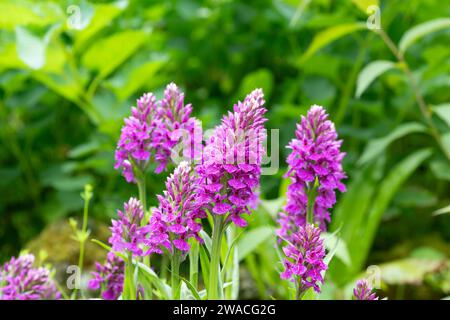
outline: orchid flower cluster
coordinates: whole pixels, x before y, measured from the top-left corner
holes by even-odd
[[[55,283],[51,278],[50,269],[43,267],[34,267],[35,259],[34,255],[30,254],[26,254],[16,258],[12,257],[10,261],[6,262],[0,269],[0,300],[52,300],[61,298],[61,294],[57,289]]]
[[[263,93],[261,89],[254,90],[244,100],[234,105],[233,112],[229,112],[215,129],[211,138],[199,146],[196,133],[201,132],[199,121],[191,116],[192,104],[184,104],[184,95],[173,82],[165,88],[163,100],[157,101],[152,93],[144,94],[131,109],[131,116],[126,119],[116,150],[116,169],[120,169],[127,182],[138,184],[139,199],[131,198],[118,213],[118,219],[113,219],[109,242],[111,250],[105,265],[97,264],[93,279],[88,286],[92,289],[101,289],[103,299],[115,299],[122,288],[122,298],[134,299],[139,297],[138,286],[132,279],[138,265],[150,265],[150,258],[155,254],[170,256],[172,279],[172,299],[177,297],[176,289],[180,281],[179,268],[191,248],[190,240],[204,244],[201,234],[204,220],[211,214],[213,220],[212,251],[210,257],[211,272],[208,298],[217,298],[219,294],[220,249],[225,230],[232,224],[238,227],[245,227],[247,223],[243,217],[257,201],[264,142],[266,135],[264,127],[265,113]],[[173,159],[173,149],[183,144],[182,155],[184,159],[168,177],[162,195],[157,196],[158,206],[150,210],[146,207],[145,180],[144,175],[149,166],[156,162],[156,173],[163,171]],[[124,274],[121,278],[120,271]]]
[[[192,108],[191,104],[184,105],[184,95],[174,83],[170,83],[166,88],[164,92],[164,98],[157,102],[154,93],[144,94],[137,102],[137,106],[131,108],[131,116],[125,119],[125,124],[122,128],[121,135],[117,147],[115,155],[116,162],[115,169],[121,169],[124,176],[127,182],[137,182],[137,176],[140,180],[152,161],[156,164],[155,173],[159,173],[165,170],[171,158],[172,149],[183,139],[190,139],[186,142],[193,142],[194,138],[200,129],[200,125],[198,120],[191,116]],[[192,156],[191,152],[185,152],[184,156]]]
[[[166,87],[161,101],[152,93],[145,93],[131,109],[131,115],[125,119],[115,154],[115,169],[120,170],[127,183],[137,184],[138,198],[131,197],[117,213],[117,218],[111,221],[109,244],[101,244],[110,251],[104,264],[97,263],[87,288],[100,292],[102,300],[137,299],[152,297],[179,299],[182,286],[186,283],[180,274],[180,266],[189,256],[190,268],[198,268],[199,254],[203,252],[201,262],[208,265],[209,275],[203,275],[206,298],[211,299],[223,299],[223,275],[227,265],[222,256],[224,239],[233,230],[246,227],[248,222],[245,218],[258,203],[262,161],[264,154],[266,111],[262,89],[256,89],[247,95],[244,100],[236,103],[205,142],[198,138],[201,133],[201,124],[192,114],[192,105],[184,103],[184,94],[173,82]],[[314,104],[297,126],[294,139],[287,145],[291,152],[287,159],[288,170],[285,177],[291,180],[286,195],[287,202],[277,219],[279,226],[277,230],[278,243],[282,248],[284,270],[279,275],[293,285],[298,300],[310,290],[320,293],[327,267],[325,262],[326,252],[322,233],[330,221],[329,211],[336,202],[336,190],[346,191],[342,180],[347,178],[341,166],[345,153],[340,151],[342,140],[338,140],[336,131],[324,108]],[[45,268],[32,268],[34,256],[26,255],[6,263],[0,270],[0,299],[59,299],[60,295]],[[157,174],[174,167],[165,183],[165,190],[155,198],[159,204],[153,208],[147,208],[145,180],[150,167]],[[169,268],[164,261],[170,260],[171,283],[168,291],[166,280],[159,277],[152,267],[157,255],[162,255],[161,269]],[[376,296],[367,282],[359,281],[354,292],[355,299],[372,301]],[[190,288],[197,286],[198,270],[190,270]],[[178,145],[182,145],[182,161],[175,165]],[[205,228],[208,222],[211,228]]]
[[[324,281],[323,275],[328,266],[324,263],[325,251],[323,240],[320,235],[322,230],[326,230],[326,222],[330,222],[329,210],[336,202],[335,189],[345,192],[345,187],[341,182],[346,176],[342,169],[341,162],[346,153],[340,152],[342,141],[337,139],[337,134],[333,123],[329,120],[326,112],[321,106],[313,105],[297,126],[294,139],[289,143],[288,148],[292,150],[287,159],[288,169],[286,176],[291,180],[287,193],[287,203],[283,211],[279,213],[279,221],[280,227],[277,231],[280,241],[287,243],[283,250],[285,257],[283,263],[285,270],[281,275],[283,279],[289,279],[295,283],[296,297],[302,297],[310,287],[316,292],[320,292],[320,286]]]

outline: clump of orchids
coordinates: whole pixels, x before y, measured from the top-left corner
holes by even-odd
[[[136,185],[137,196],[129,199],[117,213],[117,218],[111,221],[109,244],[95,241],[108,250],[107,259],[103,264],[97,263],[88,285],[89,289],[99,292],[102,299],[175,299],[186,298],[186,291],[195,299],[235,299],[237,291],[230,282],[230,276],[239,266],[230,262],[238,255],[234,246],[237,230],[247,226],[246,217],[257,204],[266,131],[264,127],[266,110],[262,89],[257,89],[235,104],[207,140],[203,141],[200,121],[192,116],[193,106],[184,102],[184,93],[172,82],[166,88],[162,99],[158,101],[153,93],[144,94],[131,109],[131,115],[125,119],[115,154],[115,169],[120,170],[127,182]],[[279,227],[277,231],[278,245],[282,247],[282,262],[284,269],[280,276],[292,284],[296,299],[302,298],[310,290],[320,292],[327,266],[325,262],[326,254],[322,234],[330,220],[329,211],[336,202],[335,190],[346,191],[342,181],[346,177],[341,163],[346,153],[340,151],[342,141],[337,139],[337,132],[323,107],[313,105],[297,126],[295,137],[287,146],[292,150],[287,159],[288,170],[285,176],[291,180],[287,192],[287,202],[277,220]],[[0,298],[61,298],[46,268],[32,269],[33,257],[28,256],[7,262],[0,270]],[[171,171],[165,183],[165,190],[157,196],[158,206],[147,208],[146,174]],[[84,195],[86,204],[82,230],[78,230],[80,245],[80,268],[87,235],[87,207],[93,191],[89,188]],[[354,291],[355,299],[376,299],[368,283],[360,281]],[[184,278],[180,272],[180,265],[189,260],[189,279]],[[157,255],[162,255],[160,272],[155,271],[153,264]],[[204,290],[199,290],[199,261],[203,271]],[[74,291],[73,298],[77,298],[78,293]]]
[[[89,284],[90,289],[101,290],[104,299],[144,299],[156,294],[157,298],[179,299],[185,286],[195,298],[222,299],[226,296],[225,287],[227,259],[222,259],[222,241],[226,238],[229,252],[234,228],[244,228],[247,223],[244,216],[257,201],[266,132],[264,127],[266,110],[262,89],[256,89],[236,104],[215,129],[209,139],[202,141],[202,132],[199,120],[191,116],[192,106],[184,103],[184,95],[175,84],[171,83],[165,88],[163,100],[157,101],[152,93],[145,94],[137,102],[137,106],[131,108],[131,116],[125,120],[115,154],[116,161],[115,168],[120,170],[127,182],[137,184],[138,198],[131,198],[118,213],[118,219],[112,220],[108,259],[104,265],[97,264],[97,270]],[[163,193],[157,196],[158,206],[149,210],[146,205],[145,175],[152,171],[157,174],[170,168],[175,168],[167,179]],[[153,271],[151,263],[155,255],[163,255],[166,261],[170,261],[170,280],[162,279]],[[202,275],[206,288],[202,291],[198,290],[199,261],[210,273]],[[190,279],[183,278],[180,273],[180,265],[189,257]],[[207,220],[211,222],[209,235],[204,227]],[[182,157],[183,161],[176,164],[173,159]],[[177,152],[181,144],[181,155]]]

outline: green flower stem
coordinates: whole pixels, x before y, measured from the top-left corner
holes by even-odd
[[[307,207],[307,214],[306,219],[307,223],[312,224],[314,224],[314,206],[317,194],[317,186],[318,184],[317,177],[313,185],[308,188],[308,192],[307,194],[308,198]]]
[[[136,300],[136,290],[133,277],[134,273],[134,268],[132,260],[133,259],[131,251],[128,255],[128,259],[126,263],[126,277],[125,282],[126,280],[127,293],[125,297],[122,297],[126,300]]]
[[[197,289],[198,287],[198,272],[199,250],[199,246],[198,242],[194,239],[191,243],[191,248],[189,252],[189,257],[190,269],[189,267],[190,275],[189,280],[192,285]]]
[[[303,290],[301,290],[301,281],[299,278],[296,282],[296,289],[295,300],[301,300],[303,297],[305,293],[305,291]]]
[[[88,232],[87,228],[88,224],[88,219],[89,203],[93,195],[92,190],[92,186],[88,184],[85,186],[84,191],[81,196],[84,200],[84,206],[83,215],[82,228],[77,237],[79,242],[79,249],[78,270],[78,274],[81,279],[84,262],[85,248],[85,244],[88,237]],[[72,298],[76,299],[78,290],[77,285],[73,292]]]
[[[148,222],[149,215],[147,211],[146,200],[146,184],[145,177],[141,177],[137,179],[137,182],[139,194],[139,199],[143,207],[144,211],[144,218],[141,223],[141,225],[146,225]]]
[[[163,254],[161,258],[161,266],[160,271],[161,269],[161,278],[163,279],[167,279],[168,268],[169,260],[167,256],[167,255]]]
[[[144,171],[139,170],[138,175],[137,182],[139,195],[139,199],[143,208],[144,212],[144,217],[141,222],[141,226],[144,226],[148,224],[150,216],[148,210],[147,211],[146,198],[146,184],[145,175]],[[150,255],[146,255],[148,256],[143,257],[143,263],[150,268],[151,266]],[[152,292],[151,294],[152,289],[150,287],[149,290],[149,295],[151,298]]]
[[[149,219],[149,215],[147,211],[146,200],[146,183],[144,174],[140,171],[139,173],[139,177],[136,179],[137,181],[138,190],[139,194],[139,199],[143,208],[144,212],[144,217],[141,222],[141,226],[144,226],[148,224]],[[149,267],[150,267],[150,256],[148,255],[143,258],[143,263]]]
[[[221,249],[222,237],[224,229],[225,221],[225,217],[220,215],[215,215],[214,220],[212,240],[211,258],[210,265],[210,273],[208,293],[208,300],[217,300],[219,297],[219,291],[218,284],[220,268],[221,254]]]
[[[181,257],[179,252],[176,249],[173,255],[172,254],[171,265],[171,279],[172,297],[175,301],[180,299],[180,289],[179,291],[180,277],[179,273],[180,263]]]

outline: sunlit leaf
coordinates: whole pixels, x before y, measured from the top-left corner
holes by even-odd
[[[367,13],[368,8],[372,6],[376,6],[379,7],[379,1],[377,0],[352,0],[352,1],[359,9],[365,13]]]
[[[57,22],[62,22],[65,17],[59,5],[52,2],[19,1],[15,0],[2,0],[0,3],[0,29],[7,29],[12,30],[17,26],[45,26]]]
[[[446,122],[449,127],[450,127],[450,103],[444,103],[446,104],[437,105],[432,108],[433,112],[437,114],[444,122]]]
[[[413,27],[406,32],[401,39],[399,43],[399,48],[400,52],[404,53],[409,47],[421,38],[427,35],[440,30],[450,27],[450,18],[440,18],[434,20],[428,21]]]
[[[321,236],[324,240],[324,244],[327,250],[328,250],[345,264],[348,266],[352,265],[351,264],[351,260],[347,245],[344,240],[334,233],[331,233],[323,232]],[[329,260],[331,260],[331,256]]]
[[[430,162],[430,168],[435,177],[439,179],[444,180],[450,181],[450,166],[449,161],[445,160],[434,160]]]
[[[157,73],[161,68],[164,64],[164,61],[161,60],[157,61],[151,61],[143,64],[135,68],[128,74],[124,80],[124,83],[120,86],[115,88],[115,91],[119,100],[124,101],[142,87],[151,83],[151,79],[154,78]]]
[[[282,208],[283,205],[285,201],[285,197],[279,197],[281,198],[271,199],[269,200],[261,199],[261,207],[268,212],[271,217],[276,218]]]
[[[391,285],[407,284],[414,285],[418,285],[422,283],[425,275],[428,273],[435,271],[442,265],[442,260],[428,259],[407,258],[378,265],[382,281]]]
[[[106,38],[100,40],[91,46],[82,57],[82,62],[84,66],[90,69],[98,71],[100,76],[104,78],[107,76],[123,63],[128,58],[135,53],[138,48],[142,45],[147,38],[147,34],[142,31],[136,31],[130,30],[120,32]]]
[[[45,62],[46,54],[46,44],[45,40],[34,35],[26,29],[22,27],[16,27],[15,31],[16,37],[17,49],[17,53],[21,60],[28,66],[33,69],[39,69],[44,66]]]
[[[358,165],[363,165],[379,156],[392,142],[405,136],[412,133],[421,133],[426,132],[426,127],[420,123],[412,122],[408,123],[402,124],[389,134],[387,136],[369,141],[363,153],[358,161]]]
[[[263,226],[251,230],[247,232],[242,236],[237,245],[239,254],[239,261],[242,261],[246,256],[252,252],[261,244],[265,242],[269,238],[274,236],[275,232],[273,228],[268,226]]]
[[[272,91],[273,83],[273,76],[270,70],[264,69],[260,69],[246,75],[243,79],[240,85],[239,92],[239,98],[243,98],[252,91],[257,88],[262,88],[264,93],[265,99],[269,99]]]
[[[445,207],[444,207],[433,212],[433,215],[437,216],[438,215],[446,214],[450,213],[450,205]]]
[[[362,30],[366,28],[366,23],[351,23],[349,24],[345,24],[334,26],[321,32],[317,33],[312,42],[306,51],[300,59],[300,63],[304,63],[308,59],[315,53],[322,48],[336,40],[342,37],[357,31]]]
[[[374,61],[365,66],[363,70],[359,73],[357,81],[355,97],[359,98],[374,80],[385,72],[396,67],[395,63],[389,61],[381,60],[377,60],[379,61]]]
[[[82,30],[77,31],[75,34],[75,48],[77,51],[85,46],[88,41],[92,39],[92,37],[108,25],[119,15],[123,8],[123,7],[113,3],[111,4],[99,4],[95,5],[93,10],[94,14],[89,21],[88,25]]]

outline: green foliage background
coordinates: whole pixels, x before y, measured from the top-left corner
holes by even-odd
[[[450,6],[446,1],[432,0],[389,1],[277,0],[242,1],[222,0],[194,1],[46,1],[0,0],[0,262],[16,254],[47,228],[71,216],[80,216],[83,204],[79,194],[86,182],[94,185],[95,193],[91,214],[96,223],[108,223],[122,203],[136,191],[113,169],[115,144],[130,106],[143,92],[152,91],[161,96],[165,84],[173,80],[186,91],[186,100],[193,103],[195,116],[202,120],[204,129],[213,128],[234,102],[256,87],[263,87],[269,111],[267,128],[280,129],[280,147],[285,145],[293,136],[296,124],[312,103],[327,107],[343,142],[349,191],[339,198],[333,213],[331,229],[341,241],[334,260],[330,263],[329,284],[324,289],[323,298],[345,297],[352,283],[370,263],[381,266],[384,294],[390,298],[441,298],[450,293],[449,251],[450,158],[450,105]],[[275,215],[283,203],[286,184],[283,179],[286,150],[281,147],[279,173],[262,179],[262,205],[249,219],[249,232],[240,242],[242,269],[241,297],[286,297],[286,287],[280,280],[273,263],[277,258],[272,237]],[[397,48],[401,59],[392,52],[381,35],[366,28],[367,8],[371,3],[381,7],[381,28]],[[147,183],[150,205],[163,188],[164,175],[149,175]],[[424,99],[429,118],[422,113],[416,96],[418,92]],[[76,21],[77,7],[81,10],[81,27],[78,31],[69,24]],[[428,22],[418,30],[412,27]],[[45,246],[50,252],[55,243]]]

